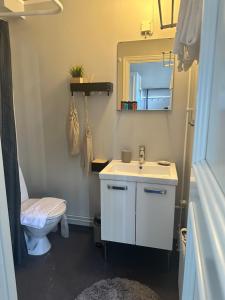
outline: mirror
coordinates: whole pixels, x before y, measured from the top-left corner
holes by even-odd
[[[161,110],[172,110],[174,62],[174,56],[171,51],[173,44],[173,39],[161,39],[159,40],[150,40],[127,42],[122,42],[118,44],[118,70],[117,74],[118,98],[117,105],[118,110],[146,111]]]

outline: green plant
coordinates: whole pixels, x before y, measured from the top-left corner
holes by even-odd
[[[77,77],[75,78],[79,77],[83,77],[84,73],[84,69],[82,65],[77,66],[73,67],[70,69],[70,73],[72,77]]]

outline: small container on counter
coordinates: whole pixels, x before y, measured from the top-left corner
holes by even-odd
[[[129,110],[129,102],[127,101],[121,101],[121,110],[122,110],[124,111]]]
[[[128,110],[132,110],[133,108],[133,103],[134,102],[130,101],[128,103]]]
[[[126,111],[136,111],[137,109],[137,102],[135,101],[121,101],[121,110]]]
[[[127,150],[122,150],[121,153],[121,158],[122,162],[126,163],[130,163],[131,161],[132,155],[131,151]]]
[[[125,101],[121,101],[121,110],[125,110]]]
[[[132,109],[133,111],[137,111],[137,101],[133,101],[132,104]]]

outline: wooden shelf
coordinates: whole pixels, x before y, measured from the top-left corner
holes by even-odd
[[[93,92],[106,92],[108,95],[113,92],[113,83],[109,82],[96,82],[94,83],[71,83],[70,86],[71,91],[72,95],[74,92],[82,92],[86,95],[84,96],[90,96],[90,93]]]

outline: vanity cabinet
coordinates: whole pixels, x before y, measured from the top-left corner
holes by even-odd
[[[111,241],[155,248],[168,250],[172,250],[173,242],[174,215],[175,205],[175,186],[133,182],[123,181],[101,180],[101,218],[102,222],[101,229],[101,236],[103,241]]]

